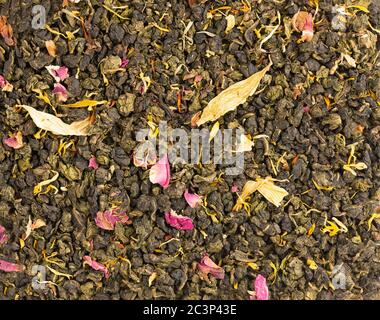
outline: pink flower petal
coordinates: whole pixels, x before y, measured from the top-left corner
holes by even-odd
[[[98,164],[95,156],[92,156],[89,161],[89,163],[88,168],[92,168],[92,169],[96,170],[100,167],[99,166]]]
[[[22,272],[25,270],[25,266],[23,265],[13,263],[5,261],[0,259],[0,270],[6,272]]]
[[[0,76],[0,87],[3,88],[6,84],[7,80],[1,75]]]
[[[54,78],[56,82],[59,82],[64,80],[69,77],[68,70],[68,68],[64,66],[56,66],[50,65],[45,67],[48,71],[50,75]]]
[[[313,16],[312,14],[305,11],[298,11],[294,16],[292,20],[293,27],[296,31],[301,32],[302,32],[302,36],[301,41],[308,41],[308,42],[312,41],[314,35],[313,24]]]
[[[302,32],[302,39],[309,42],[312,41],[313,35],[314,37],[313,22],[313,18],[312,14],[309,14],[306,19],[305,22],[304,28]]]
[[[196,75],[194,79],[194,80],[196,83],[200,82],[203,78],[203,76],[201,75]]]
[[[202,196],[196,195],[198,194],[193,194],[188,191],[188,189],[187,188],[184,194],[185,199],[191,208],[195,208],[196,207],[200,204],[202,203]]]
[[[62,67],[61,67],[56,71],[57,75],[60,79],[62,81],[69,77],[68,70],[68,68],[64,66]]]
[[[22,134],[19,130],[18,132],[13,134],[10,138],[7,138],[3,140],[4,144],[14,149],[20,149],[23,145],[23,141]]]
[[[62,102],[66,102],[68,98],[68,94],[67,90],[63,85],[59,83],[55,83],[54,85],[53,94],[56,94],[58,98],[58,101]]]
[[[0,87],[2,90],[3,91],[11,92],[13,89],[13,85],[11,85],[1,74],[0,77]]]
[[[94,260],[89,256],[83,256],[84,264],[85,265],[87,264],[92,268],[97,271],[99,271],[103,272],[105,277],[108,278],[109,278],[110,274],[108,268],[103,265],[104,264],[99,263]]]
[[[96,225],[100,228],[106,230],[114,230],[114,224],[109,221],[109,217],[108,216],[107,211],[103,212],[99,211],[98,213],[97,211],[97,216],[95,219]]]
[[[126,67],[129,63],[129,59],[122,59],[121,62],[120,67],[122,68]]]
[[[6,235],[6,230],[1,224],[0,227],[0,245],[6,243],[8,240],[9,239],[7,233]]]
[[[149,176],[150,182],[154,184],[158,183],[159,184],[165,189],[169,186],[170,178],[170,167],[167,154],[166,154],[150,169]]]
[[[254,283],[255,291],[253,292],[249,292],[250,294],[250,300],[269,300],[269,290],[266,281],[265,277],[259,274],[256,278]]]
[[[218,279],[224,279],[225,273],[224,269],[215,264],[209,257],[206,253],[204,255],[201,260],[197,265],[198,269],[204,274],[206,275],[209,273]]]
[[[179,230],[192,230],[194,229],[193,220],[190,218],[185,216],[179,215],[177,215],[175,211],[171,210],[170,212],[165,213],[165,219],[168,224],[173,227]]]
[[[95,217],[95,221],[98,227],[105,230],[114,230],[115,225],[118,221],[119,222],[123,224],[130,224],[129,217],[127,216],[125,211],[121,211],[120,213],[118,208],[115,209],[107,210],[103,212],[99,211],[96,218]]]

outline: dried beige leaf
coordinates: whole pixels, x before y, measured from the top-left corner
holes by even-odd
[[[348,228],[339,220],[335,217],[333,217],[332,220],[335,221],[336,224],[340,227],[340,231],[346,233],[348,232]]]
[[[220,125],[218,121],[213,125],[213,126],[210,132],[209,141],[210,142],[212,141],[217,134],[219,130]]]
[[[56,57],[56,46],[54,41],[52,40],[47,40],[49,41],[45,41],[45,45],[50,56],[55,57]]]
[[[153,272],[149,277],[148,281],[148,285],[150,288],[152,284],[157,277],[157,273],[155,272]]]
[[[216,34],[206,31],[200,31],[196,33],[199,34],[205,34],[210,37],[212,37],[212,38],[216,36]]]
[[[254,142],[245,135],[243,133],[240,138],[240,142],[237,147],[236,152],[238,152],[238,153],[251,151],[252,147],[254,146]]]
[[[343,54],[343,56],[347,62],[351,67],[356,68],[356,63],[355,59],[351,57],[351,56],[347,54]]]
[[[210,121],[214,121],[218,119],[228,112],[235,110],[242,103],[246,102],[247,98],[253,95],[257,89],[259,85],[261,80],[270,68],[272,64],[271,62],[267,67],[246,79],[236,83],[231,86],[223,91],[218,95],[210,101],[203,111],[201,118],[197,122],[197,127],[205,123]]]
[[[37,110],[32,107],[25,105],[19,105],[16,107],[21,107],[28,111],[32,119],[37,127],[44,130],[49,131],[57,135],[66,135],[83,136],[88,135],[88,131],[91,126],[95,121],[95,115],[93,114],[87,118],[83,120],[74,122],[70,124],[66,124],[59,118],[53,115],[43,112]]]
[[[263,181],[265,182],[259,186],[258,190],[266,199],[277,207],[279,207],[281,202],[282,201],[284,197],[288,195],[288,192],[284,189],[275,185],[273,182],[272,178],[267,178]]]
[[[44,226],[46,226],[46,224],[43,220],[39,219],[38,219],[33,223],[32,228],[34,230],[40,228]]]
[[[234,208],[234,211],[237,211],[241,209],[242,206],[245,202],[248,197],[256,191],[262,182],[254,181],[248,180],[250,181],[247,181],[243,188],[241,195],[240,195],[236,205]],[[236,210],[235,209],[236,206]]]
[[[288,192],[284,189],[275,185],[273,181],[279,181],[270,177],[266,177],[265,179],[257,178],[256,181],[247,181],[243,188],[242,192],[238,199],[236,204],[233,210],[238,212],[242,207],[242,206],[246,204],[246,199],[252,194],[256,191],[258,191],[270,202],[279,208],[281,202],[284,197],[288,195]]]
[[[21,238],[23,239],[19,239],[24,241],[30,236],[32,229],[32,221],[30,216],[29,215],[28,225],[27,223],[26,231],[25,235]]]
[[[229,15],[226,17],[227,23],[227,25],[225,31],[226,35],[228,33],[234,28],[235,24],[235,17],[233,15]]]
[[[261,139],[268,139],[269,137],[269,136],[262,134],[261,135],[257,135],[253,137],[253,140],[251,140],[248,136],[244,135],[241,135],[240,140],[236,149],[236,152],[246,152],[251,151],[251,150],[254,145],[254,140]]]

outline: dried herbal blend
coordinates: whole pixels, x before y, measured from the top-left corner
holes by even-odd
[[[281,300],[380,299],[380,2],[376,0],[295,0],[291,1],[233,0],[60,0],[16,1],[0,0],[0,219],[0,300],[37,299],[92,299],[125,300],[144,299]]]

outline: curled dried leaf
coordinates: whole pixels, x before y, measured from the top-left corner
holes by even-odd
[[[270,40],[272,37],[276,32],[281,25],[281,15],[279,11],[277,11],[278,24],[274,27],[270,33],[261,41],[259,47],[260,51],[267,53],[267,51],[263,49],[262,48],[263,44]]]

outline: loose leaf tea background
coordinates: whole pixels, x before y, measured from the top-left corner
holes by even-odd
[[[379,281],[380,199],[380,5],[379,1],[343,1],[301,0],[288,1],[208,0],[58,1],[44,0],[39,3],[47,9],[45,29],[32,29],[34,1],[0,1],[0,299],[71,299],[190,299],[203,300],[296,299],[315,300],[348,299],[380,299]],[[160,138],[160,121],[167,121],[169,132],[179,127],[191,135],[192,128],[212,130],[211,143],[226,129],[244,129],[243,141],[231,152],[244,151],[244,171],[235,177],[226,174],[227,164],[169,162],[149,149],[144,150],[136,135],[139,130],[148,129],[150,138]],[[46,270],[40,291],[32,286],[36,264]]]

